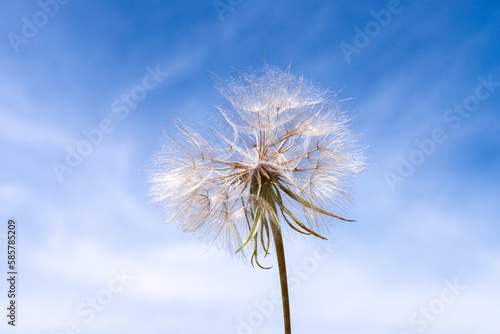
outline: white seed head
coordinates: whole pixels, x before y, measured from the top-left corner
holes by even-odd
[[[265,221],[283,226],[293,224],[288,222],[293,216],[311,230],[319,230],[331,223],[324,220],[330,216],[324,213],[337,210],[350,198],[348,191],[352,178],[364,168],[362,152],[357,143],[358,138],[352,131],[349,118],[336,100],[336,95],[320,89],[300,77],[291,74],[288,67],[285,71],[268,65],[262,68],[244,73],[239,72],[227,81],[217,80],[217,88],[228,103],[218,106],[224,122],[211,128],[211,136],[204,136],[176,120],[178,135],[164,134],[164,145],[158,154],[150,177],[154,199],[162,208],[167,222],[177,222],[183,232],[200,232],[203,240],[215,243],[231,252],[240,248],[249,237],[256,214],[256,207],[260,207]],[[263,189],[267,189],[273,199],[267,201],[263,196]]]

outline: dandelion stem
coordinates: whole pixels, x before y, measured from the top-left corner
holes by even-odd
[[[281,229],[279,225],[274,222],[270,224],[272,231],[276,250],[280,280],[281,288],[284,322],[285,334],[291,334],[291,322],[289,302],[288,286],[286,268],[285,256],[283,244],[282,237]]]

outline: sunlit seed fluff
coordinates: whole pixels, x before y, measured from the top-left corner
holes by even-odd
[[[250,236],[258,207],[262,212],[262,222],[256,232],[265,248],[265,224],[280,224],[282,229],[295,224],[294,217],[305,226],[300,228],[305,235],[332,223],[324,220],[336,215],[326,215],[322,210],[329,212],[335,211],[346,201],[350,200],[348,189],[351,179],[363,169],[363,156],[350,126],[350,120],[336,100],[336,95],[320,89],[302,78],[291,74],[289,68],[284,71],[269,65],[244,73],[239,72],[225,82],[217,78],[217,88],[228,103],[218,106],[224,122],[211,127],[211,136],[204,136],[176,120],[177,134],[164,133],[164,143],[156,158],[155,166],[151,172],[152,192],[154,199],[162,208],[167,222],[177,222],[183,232],[199,232],[203,240],[214,243],[233,252],[239,249]]]

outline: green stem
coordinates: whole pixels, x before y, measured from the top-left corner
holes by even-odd
[[[279,271],[281,288],[284,322],[285,330],[285,334],[291,334],[291,322],[289,302],[288,288],[286,268],[285,256],[282,238],[281,228],[276,222],[270,221],[271,228],[275,245],[278,263],[278,267]]]

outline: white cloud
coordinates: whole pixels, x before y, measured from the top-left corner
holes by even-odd
[[[4,137],[10,145],[16,144],[19,145],[27,145],[34,147],[45,145],[62,147],[70,142],[74,138],[58,128],[50,124],[28,119],[29,115],[19,116],[21,114],[15,110],[6,111],[4,107],[2,112],[0,110],[0,136]]]

